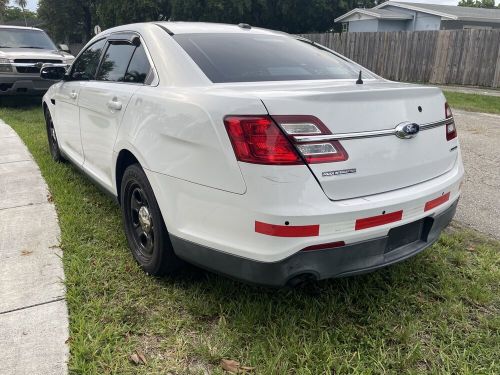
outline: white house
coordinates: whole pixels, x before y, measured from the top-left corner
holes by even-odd
[[[342,23],[343,31],[360,32],[393,31],[410,31],[485,28],[487,29],[500,28],[500,9],[492,9],[454,6],[393,1],[387,1],[372,8],[366,9],[357,8],[335,19],[336,23]]]

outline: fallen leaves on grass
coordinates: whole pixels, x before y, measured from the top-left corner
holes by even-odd
[[[147,363],[145,356],[140,352],[136,352],[132,354],[131,354],[129,358],[131,362],[135,364],[136,365],[146,365]]]
[[[221,361],[221,365],[222,369],[230,373],[235,374],[244,374],[250,372],[251,372],[256,368],[245,366],[241,366],[240,363],[234,360],[226,359],[222,359]]]

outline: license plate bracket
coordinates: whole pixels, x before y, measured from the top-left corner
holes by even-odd
[[[433,219],[429,217],[391,229],[388,234],[388,238],[386,246],[384,253],[388,253],[399,248],[417,241],[427,241],[427,236],[432,226]]]

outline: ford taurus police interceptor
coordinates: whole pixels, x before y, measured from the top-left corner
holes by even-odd
[[[61,80],[50,88],[43,100],[50,150],[55,160],[68,159],[120,202],[127,239],[135,259],[148,274],[159,275],[174,272],[183,260],[227,276],[262,284],[280,286],[308,279],[323,279],[371,271],[406,259],[429,247],[453,218],[460,193],[460,184],[464,173],[453,115],[440,89],[387,81],[340,55],[310,41],[286,34],[245,25],[171,22],[158,22],[122,26],[104,31],[91,40],[67,71],[55,63],[43,66],[41,76]]]

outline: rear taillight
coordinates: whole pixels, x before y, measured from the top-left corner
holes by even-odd
[[[225,126],[232,144],[236,156],[239,161],[257,164],[288,165],[303,164],[302,160],[293,146],[274,122],[269,116],[227,116],[224,120]]]
[[[310,164],[319,163],[326,163],[344,161],[348,159],[348,154],[342,146],[339,141],[317,141],[297,142],[294,137],[330,135],[332,134],[328,128],[317,118],[313,116],[301,115],[293,116],[273,116],[273,118],[283,130],[302,155],[305,161]]]
[[[319,136],[332,134],[327,128],[317,117],[298,115],[296,116],[254,116],[226,116],[224,122],[236,156],[239,161],[257,164],[286,165],[303,164],[303,160],[308,163],[327,163],[347,160],[348,154],[338,141],[313,141],[299,142],[295,141],[295,136]]]
[[[457,137],[457,133],[455,124],[450,106],[446,102],[445,104],[445,116],[447,120],[446,123],[446,137],[447,141],[449,141]]]

